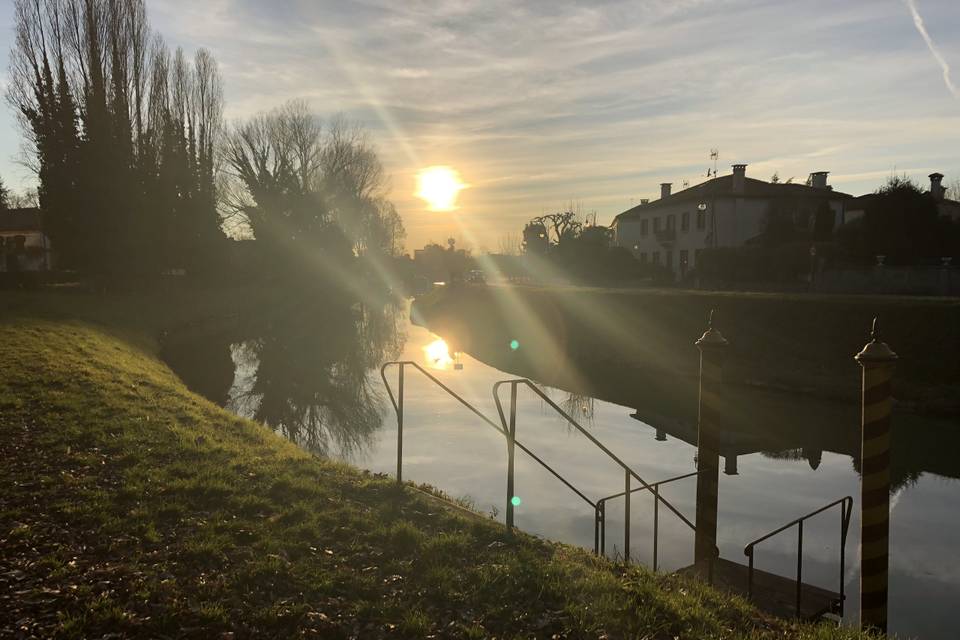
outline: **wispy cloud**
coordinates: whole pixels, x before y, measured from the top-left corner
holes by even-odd
[[[954,97],[960,99],[960,92],[951,79],[951,70],[949,64],[940,52],[928,32],[916,4],[915,0],[904,0],[904,2],[912,14],[914,25],[924,40],[933,57],[941,67],[945,85]]]

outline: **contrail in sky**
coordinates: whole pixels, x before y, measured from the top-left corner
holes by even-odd
[[[960,90],[954,85],[950,75],[950,66],[937,49],[931,37],[927,31],[916,5],[915,0],[904,0],[912,15],[916,28],[926,43],[929,50],[942,69],[943,77],[945,83],[948,89],[954,97],[960,99]]]

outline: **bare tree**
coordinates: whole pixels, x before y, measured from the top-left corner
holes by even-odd
[[[960,178],[956,178],[948,184],[945,194],[946,198],[956,201],[960,201]]]
[[[547,228],[552,234],[551,241],[558,244],[567,239],[577,237],[584,226],[579,214],[571,208],[566,211],[548,214],[533,219],[531,222],[535,224],[540,224]]]
[[[333,223],[349,242],[353,253],[359,256],[371,251],[395,255],[402,252],[404,233],[401,219],[394,206],[383,197],[385,182],[382,164],[362,128],[339,117],[334,119],[326,130],[304,101],[291,101],[269,112],[259,114],[233,128],[224,144],[224,159],[235,181],[232,187],[225,189],[225,215],[233,220],[244,219],[258,239],[268,239],[278,223],[291,224],[303,234],[306,229]],[[285,233],[293,238],[294,232],[284,225]]]

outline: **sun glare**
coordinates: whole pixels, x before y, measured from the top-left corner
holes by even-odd
[[[444,340],[438,338],[423,348],[429,365],[434,368],[443,369],[447,367],[454,362],[449,351],[448,346]]]
[[[456,202],[459,192],[467,186],[461,181],[459,173],[453,168],[446,166],[433,166],[421,170],[417,176],[417,191],[415,195],[427,202],[430,211],[451,211],[456,209]]]

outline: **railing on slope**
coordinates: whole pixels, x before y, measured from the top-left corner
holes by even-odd
[[[636,491],[647,490],[654,494],[654,504],[656,508],[661,502],[694,531],[696,526],[661,495],[657,486],[648,483],[551,399],[540,389],[528,379],[513,379],[496,382],[493,386],[492,392],[501,421],[502,429],[508,440],[508,499],[506,516],[508,529],[513,527],[513,471],[514,445],[519,446],[525,451],[530,452],[516,440],[517,387],[524,384],[543,400],[549,406],[588,439],[624,471],[624,491],[594,503],[577,490],[580,496],[594,507],[595,519],[595,553],[600,554],[605,542],[601,537],[601,530],[605,533],[605,508],[606,500],[623,495],[625,500],[624,523],[624,562],[630,562],[630,518],[631,494]],[[510,385],[510,413],[508,422],[500,399],[499,390],[502,385]],[[631,486],[633,478],[637,480],[641,485],[638,489]],[[657,484],[664,484],[681,478],[677,477]],[[655,513],[658,522],[658,509]]]
[[[412,366],[448,394],[458,401],[487,424],[499,432],[505,435],[501,427],[489,419],[471,404],[455,392],[417,363],[412,361],[392,361],[382,364],[380,374],[396,414],[398,423],[397,446],[397,467],[396,478],[398,483],[402,482],[403,427],[404,421],[404,376],[405,366]],[[398,389],[396,397],[386,376],[386,369],[391,366],[398,366]]]
[[[416,362],[410,361],[394,361],[385,363],[381,368],[381,376],[397,416],[398,428],[397,453],[397,483],[402,482],[403,427],[404,419],[404,370],[407,365],[412,366],[439,387],[454,398],[482,420],[510,440],[509,436],[502,428],[485,416],[476,408]],[[514,444],[518,447],[586,502],[596,511],[596,504],[552,467],[520,442]],[[513,453],[511,448],[509,452],[508,469],[508,488],[507,494],[508,531],[513,529]],[[395,396],[386,376],[386,369],[390,366],[399,366],[397,395]],[[595,538],[595,552],[598,552],[598,542]]]
[[[659,512],[660,487],[667,484],[699,475],[699,472],[695,471],[654,483],[646,487],[633,488],[631,492],[650,491],[654,494],[653,517],[653,569],[655,573],[658,569]],[[605,508],[608,500],[625,496],[625,491],[604,497],[597,501],[600,525],[600,554],[605,554]],[[695,525],[681,515],[681,519],[691,530],[695,531]]]
[[[773,531],[747,544],[744,549],[744,554],[749,558],[748,581],[748,598],[752,597],[753,593],[754,557],[754,546],[796,525],[798,529],[796,590],[796,597],[795,608],[799,618],[802,595],[803,527],[804,521],[838,505],[841,507],[840,577],[839,592],[840,596],[839,607],[839,615],[843,615],[844,602],[845,546],[853,504],[852,497],[846,496],[792,521]]]

